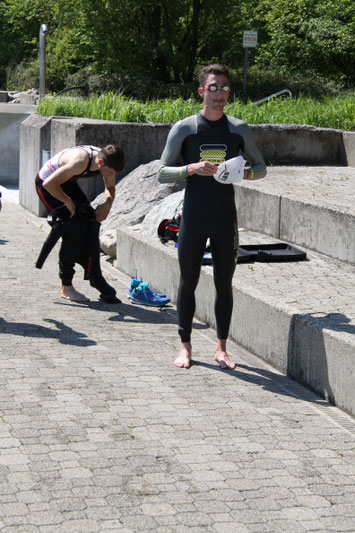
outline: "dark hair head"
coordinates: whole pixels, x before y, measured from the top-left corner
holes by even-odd
[[[116,172],[120,172],[124,169],[125,165],[125,158],[124,154],[122,150],[118,145],[110,144],[101,149],[99,153],[99,157],[103,159],[104,165],[112,169]]]
[[[220,64],[213,64],[208,66],[201,69],[200,70],[198,74],[198,78],[199,80],[200,86],[204,86],[206,83],[207,77],[211,74],[220,75],[224,75],[228,80],[229,82],[229,72],[228,68],[224,65]]]

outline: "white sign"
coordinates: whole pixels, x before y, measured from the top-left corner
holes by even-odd
[[[244,31],[243,34],[243,47],[249,48],[250,47],[256,47],[257,45],[257,36],[258,32],[256,31]]]

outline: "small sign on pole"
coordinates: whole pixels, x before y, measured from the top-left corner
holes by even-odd
[[[256,47],[257,45],[257,40],[258,32],[256,31],[244,31],[243,34],[243,47],[249,48],[250,47]]]
[[[247,76],[248,56],[248,52],[249,48],[253,48],[257,46],[257,38],[258,32],[256,31],[244,31],[243,34],[243,46],[245,49],[245,62],[244,69],[243,92],[244,96],[246,93]]]

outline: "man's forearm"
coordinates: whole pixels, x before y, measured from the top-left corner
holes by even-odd
[[[65,204],[66,204],[71,201],[70,197],[64,192],[62,186],[51,182],[47,183],[46,184],[46,179],[43,184],[43,187],[55,198],[61,202]]]
[[[174,166],[169,166],[162,164],[158,172],[158,181],[161,183],[169,183],[181,180],[188,176],[187,166],[176,167]]]
[[[115,191],[116,193],[115,187],[106,187],[105,190],[105,201],[109,200],[112,204],[115,198]]]
[[[267,173],[266,165],[263,163],[257,163],[253,165],[247,170],[246,178],[245,176],[244,179],[251,180],[256,180],[261,179],[265,177]]]
[[[115,189],[110,188],[106,188],[105,191],[105,201],[101,204],[97,206],[96,210],[97,216],[96,221],[101,222],[106,219],[110,212],[115,196]]]

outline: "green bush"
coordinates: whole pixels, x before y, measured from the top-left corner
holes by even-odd
[[[308,96],[317,99],[321,98],[327,95],[334,96],[341,94],[345,89],[340,83],[336,83],[326,79],[312,70],[306,74],[302,74],[279,68],[262,68],[256,64],[248,68],[247,77],[247,82],[246,99],[258,100],[262,98],[273,94],[283,89],[289,89],[294,97],[303,96]],[[243,88],[243,71],[241,69],[237,71],[231,70],[231,83],[234,97],[244,99]]]
[[[68,76],[65,81],[64,87],[83,86],[88,94],[98,95],[109,92],[119,92],[142,101],[154,98],[182,98],[187,99],[191,97],[200,100],[197,94],[197,68],[195,74],[195,81],[190,83],[165,83],[142,76],[136,75],[120,74],[105,75],[96,73],[93,68],[87,66]],[[336,96],[345,90],[341,83],[336,83],[323,77],[317,73],[311,71],[306,74],[294,73],[277,68],[264,69],[259,66],[253,65],[248,68],[247,77],[247,90],[246,99],[257,100],[286,88],[290,90],[294,96],[305,95],[316,99],[327,95]],[[232,97],[244,99],[243,90],[243,67],[236,70],[231,68],[231,75]]]
[[[53,31],[53,35],[48,40],[46,48],[47,65],[46,72],[46,86],[47,90],[57,92],[68,87],[67,80],[69,75],[77,71],[81,64],[81,60],[78,56],[77,36],[74,29],[58,28]]]
[[[11,65],[7,67],[6,72],[6,89],[10,91],[24,91],[33,88],[39,88],[39,63],[38,59],[21,63],[17,65]]]
[[[96,96],[110,92],[120,93],[140,101],[145,101],[150,99],[181,98],[185,99],[192,98],[199,102],[200,100],[197,94],[197,67],[195,73],[195,81],[187,84],[165,83],[139,75],[117,74],[107,75],[99,74],[90,66],[75,68],[76,58],[70,55],[63,58],[67,43],[68,34],[67,31],[54,47],[49,47],[50,53],[47,58],[46,81],[46,88],[51,94],[70,87],[83,87],[83,94]],[[313,71],[303,74],[276,67],[266,69],[256,65],[252,65],[248,68],[247,77],[247,86],[246,97],[243,93],[243,68],[231,69],[232,98],[255,101],[272,94],[282,89],[289,89],[294,97],[305,96],[320,99],[327,95],[332,96],[342,95],[346,86],[341,83],[330,80]],[[38,88],[39,82],[38,59],[8,67],[6,89],[11,90],[26,90],[33,87]],[[77,95],[81,93],[72,92]]]

